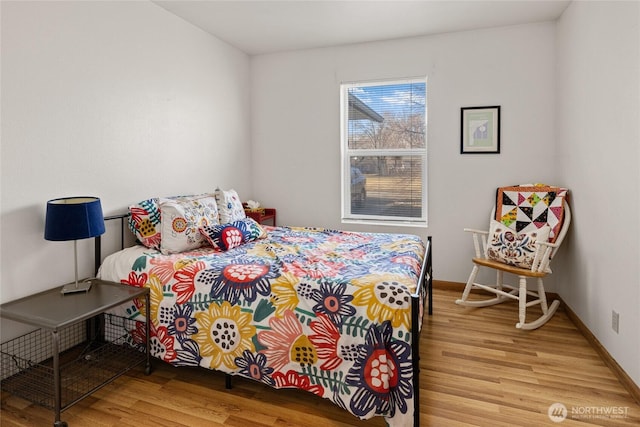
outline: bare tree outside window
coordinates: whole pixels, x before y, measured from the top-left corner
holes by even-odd
[[[343,133],[342,138],[344,174],[343,187],[343,220],[350,220],[401,223],[426,224],[426,80],[420,80],[343,85]]]

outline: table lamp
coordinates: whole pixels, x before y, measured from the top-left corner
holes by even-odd
[[[104,218],[99,197],[78,196],[48,200],[47,205],[44,238],[51,241],[74,241],[75,275],[75,283],[71,283],[64,286],[61,291],[64,294],[78,292],[88,292],[91,286],[91,281],[78,282],[78,269],[77,240],[99,236],[105,232]]]

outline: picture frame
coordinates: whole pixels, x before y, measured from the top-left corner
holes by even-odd
[[[500,153],[500,106],[481,106],[479,107],[465,107],[461,108],[461,141],[460,154],[496,154]]]

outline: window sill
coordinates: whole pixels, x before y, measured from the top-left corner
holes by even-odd
[[[393,221],[358,219],[346,218],[342,218],[341,223],[346,224],[352,224],[369,225],[382,226],[403,227],[428,228],[428,225],[426,221],[419,222],[417,221]]]

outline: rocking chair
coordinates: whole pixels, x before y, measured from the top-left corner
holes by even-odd
[[[489,231],[470,229],[464,230],[472,233],[475,252],[475,256],[472,260],[474,264],[461,299],[456,300],[456,304],[473,307],[483,307],[497,304],[511,299],[519,301],[519,321],[515,326],[520,329],[535,329],[543,325],[553,316],[559,305],[558,299],[548,306],[542,278],[551,273],[550,263],[566,234],[571,221],[571,213],[567,201],[568,189],[536,184],[497,188],[496,205],[492,212]],[[476,284],[476,278],[481,267],[496,270],[497,278],[495,285]],[[480,289],[495,294],[493,298],[482,300],[468,300],[471,289]],[[539,304],[543,314],[534,321],[526,323],[526,308]],[[518,286],[507,285],[503,281],[504,272],[518,276],[519,281]],[[537,291],[527,290],[527,278],[535,279],[537,283]],[[528,297],[534,298],[528,302]]]

